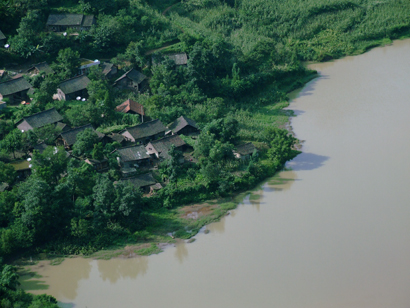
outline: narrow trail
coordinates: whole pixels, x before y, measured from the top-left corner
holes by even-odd
[[[176,5],[180,3],[179,2],[177,3],[176,3],[166,8],[162,13],[162,15],[164,15],[171,9]]]

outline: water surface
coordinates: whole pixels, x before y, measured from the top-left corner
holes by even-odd
[[[210,234],[199,234],[196,241],[190,244],[184,243],[169,248],[159,255],[129,259],[115,259],[107,261],[76,258],[66,260],[59,266],[48,266],[45,262],[35,267],[41,278],[34,278],[25,287],[35,293],[47,292],[62,302],[64,307],[173,307],[177,308],[196,307],[355,308],[408,308],[410,304],[410,147],[410,40],[396,42],[390,46],[375,49],[363,55],[311,66],[320,72],[321,77],[312,81],[303,89],[294,93],[290,107],[298,116],[292,119],[292,126],[298,138],[306,141],[303,146],[304,153],[288,164],[293,170],[280,173],[281,183],[274,179],[263,185],[259,192],[245,198],[240,206],[220,222],[209,225]]]

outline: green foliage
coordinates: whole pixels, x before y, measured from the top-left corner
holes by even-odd
[[[94,146],[98,141],[98,136],[96,132],[92,129],[88,128],[83,131],[77,134],[75,145],[74,143],[73,148],[73,154],[77,156],[91,156],[91,152],[93,151],[94,147]]]
[[[58,54],[57,59],[58,63],[54,65],[54,69],[57,71],[59,76],[61,80],[64,80],[73,77],[77,72],[80,65],[80,55],[78,51],[74,51],[69,47],[59,51]]]
[[[40,177],[45,181],[49,183],[57,183],[60,178],[61,178],[67,167],[68,159],[67,154],[65,151],[64,147],[49,146],[41,153],[35,149],[33,153],[32,166],[33,173]]]
[[[10,185],[13,184],[16,179],[17,175],[15,170],[13,166],[9,164],[6,164],[0,161],[0,183],[3,182],[10,184]]]

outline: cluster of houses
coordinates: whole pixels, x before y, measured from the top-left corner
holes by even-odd
[[[55,145],[64,147],[68,155],[74,159],[80,159],[93,166],[97,172],[104,172],[110,169],[107,158],[99,160],[82,157],[73,157],[72,148],[76,141],[78,134],[88,129],[94,130],[98,137],[98,142],[105,143],[118,142],[121,146],[112,153],[116,158],[122,174],[121,181],[127,181],[147,193],[152,193],[162,188],[162,184],[155,180],[152,171],[158,168],[160,162],[169,158],[169,151],[173,147],[182,152],[186,152],[190,147],[179,135],[187,136],[200,133],[197,125],[192,119],[182,116],[166,127],[159,119],[152,120],[146,117],[144,107],[136,101],[129,99],[116,107],[117,112],[132,114],[140,117],[141,124],[126,128],[122,131],[106,135],[96,131],[91,124],[72,128],[63,122],[63,118],[54,107],[24,118],[17,123],[17,128],[23,132],[44,127],[48,125],[54,125],[61,131],[55,141]],[[148,88],[148,80],[145,75],[133,68],[119,77],[117,67],[111,63],[94,60],[80,59],[80,65],[76,76],[60,83],[54,98],[60,100],[86,100],[88,96],[87,87],[91,80],[87,76],[92,66],[100,66],[106,79],[113,79],[117,76],[112,85],[119,90],[129,90],[135,92],[142,92]],[[10,104],[26,103],[30,101],[29,95],[34,93],[34,89],[28,81],[20,74],[1,82],[1,78],[5,72],[0,70],[0,110],[6,106],[4,99]],[[96,23],[93,15],[69,14],[50,14],[46,24],[48,31],[62,32],[70,29],[80,31],[87,31]],[[55,74],[53,70],[45,61],[34,65],[25,72],[29,75],[35,75],[43,72],[48,75]],[[255,148],[252,142],[244,145],[238,146],[234,154],[237,158],[246,159],[252,154]],[[177,65],[187,65],[187,55],[184,53],[166,55]],[[19,175],[24,178],[31,172],[29,161],[19,164],[17,171]],[[35,145],[33,150],[44,151],[47,145],[43,143]],[[5,37],[0,30],[0,43],[5,43]],[[153,66],[157,63],[156,58],[152,57]]]

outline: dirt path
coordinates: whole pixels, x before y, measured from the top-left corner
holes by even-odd
[[[164,15],[172,8],[176,5],[180,3],[176,3],[166,8],[162,13],[162,15]]]

